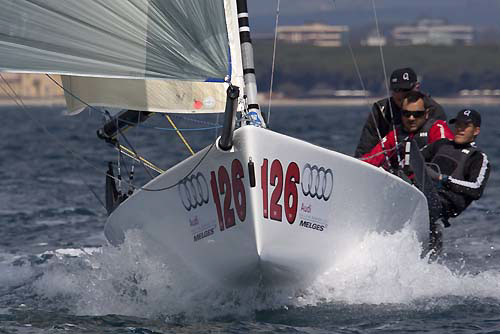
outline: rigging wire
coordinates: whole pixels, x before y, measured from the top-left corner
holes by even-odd
[[[132,150],[123,145],[119,144],[115,146],[115,149],[119,151],[123,154],[136,161],[136,162],[140,162],[144,163],[147,167],[155,171],[159,174],[163,174],[164,170],[158,167],[149,161],[144,158],[140,156],[135,154]]]
[[[169,186],[155,189],[151,188],[140,187],[137,189],[139,189],[150,192],[159,192],[168,190],[173,188],[184,182],[184,180],[188,178],[198,167],[205,159],[209,153],[213,148],[215,146],[216,142],[214,141],[209,147],[207,151],[202,157],[188,173],[182,178],[177,182]]]
[[[349,51],[355,67],[355,69],[363,91],[367,92],[359,67],[350,42],[350,38],[347,38],[347,43]],[[365,99],[364,99],[367,105],[370,109],[370,113],[375,124],[377,123],[375,117],[373,110],[370,107],[370,102],[367,95],[366,94],[364,95]],[[380,130],[377,125],[376,127],[377,133],[379,140],[382,144],[382,149],[383,147],[382,137],[380,131]]]
[[[276,54],[277,42],[278,28],[279,24],[280,6],[280,0],[277,1],[277,6],[275,24],[275,31],[273,47],[273,54],[272,58],[271,75],[270,82],[269,99],[268,104],[267,121],[268,127],[270,123],[270,119],[272,100],[273,84],[274,80],[275,64]]]
[[[49,79],[66,93],[80,102],[90,109],[95,111],[111,119],[111,115],[106,111],[104,111],[89,104],[80,98],[64,87],[51,76],[49,74],[45,74]],[[212,125],[211,127],[195,128],[181,128],[177,130],[182,131],[203,131],[217,129],[222,127],[221,125],[213,123],[176,115],[175,117],[181,118],[189,121],[196,122],[201,124]],[[144,124],[138,124],[122,119],[120,121],[125,123],[139,127],[148,128],[165,131],[176,131],[175,129],[159,127],[143,125]]]
[[[215,126],[222,127],[219,123],[219,117],[220,113],[216,113],[217,117],[217,119],[215,123],[202,120],[195,119],[188,117],[184,116],[181,114],[173,113],[168,114],[172,117],[178,118],[193,122],[193,123],[197,123],[202,124]]]
[[[381,144],[382,148],[382,152],[385,152],[385,147],[384,142],[379,129],[375,116],[375,110],[372,108],[370,108],[370,102],[365,93],[365,101],[370,110],[369,112],[371,116],[374,123],[379,141]],[[357,63],[350,41],[349,37],[347,40],[348,47],[353,60],[356,71],[362,87],[363,91],[365,91],[366,93],[366,88],[363,81],[360,70]],[[388,164],[389,162],[389,157],[386,153],[386,160]]]
[[[130,171],[128,172],[129,180],[130,183],[133,183],[134,174],[135,170],[135,163],[136,163],[135,159],[132,159],[131,168],[130,166]],[[139,129],[137,128],[135,128],[134,132],[135,142],[138,142],[139,138]],[[141,122],[141,117],[142,113],[138,111],[137,116],[137,124],[140,124]],[[128,195],[131,195],[133,192],[133,187],[132,189],[129,185],[127,192]]]
[[[392,107],[388,81],[383,49],[382,45],[383,44],[379,43],[379,48],[383,69],[385,86],[389,104],[389,108],[392,122],[394,137],[396,145],[398,144],[397,134],[396,131],[394,115]],[[381,35],[378,22],[378,18],[375,4],[375,0],[372,0],[372,5],[374,16],[377,34],[380,41]],[[401,158],[397,154],[397,156],[399,166]]]
[[[136,157],[139,157],[139,155],[130,142],[121,130],[120,128],[117,128],[120,134],[125,141],[128,146],[129,146],[131,151],[133,152]],[[138,159],[139,161],[139,162],[151,179],[155,178],[154,177],[150,172],[146,166],[142,159]],[[118,151],[121,153],[121,150]]]
[[[179,136],[181,140],[185,145],[189,151],[192,155],[195,155],[195,153],[184,137],[175,124],[172,120],[169,115],[165,114],[165,116],[172,126],[176,131],[177,135]]]
[[[100,113],[104,116],[108,116],[110,119],[111,121],[111,117],[109,113],[108,112],[104,112],[101,110],[92,106],[81,99],[65,88],[60,84],[53,78],[49,74],[45,74],[49,79],[66,93],[85,105],[89,108]]]
[[[138,161],[145,170],[152,180],[154,177],[146,167],[147,167],[146,161],[149,165],[155,166],[154,165],[140,156],[136,151],[124,133],[128,128],[122,131],[119,126],[119,121],[123,120],[118,117],[115,119],[117,131],[122,137],[125,141],[130,147],[130,149],[122,145],[120,145],[118,140],[113,140],[115,141],[109,142],[116,148],[118,152],[118,174],[119,186],[123,180],[121,179],[120,164],[121,154],[126,152],[127,150],[133,152],[130,154],[125,154],[129,157]],[[105,110],[104,112],[111,120],[112,118],[108,110]],[[154,170],[156,169],[149,166],[147,166]]]
[[[400,142],[392,148],[388,149],[383,149],[383,151],[375,153],[369,156],[358,158],[360,160],[365,161],[383,154],[387,155],[385,156],[387,157],[389,155],[387,154],[397,150],[401,147],[402,147],[404,143],[402,142]],[[390,161],[388,160],[387,161],[390,165]]]
[[[43,123],[37,121],[31,114],[29,110],[22,100],[0,72],[0,77],[13,93],[13,97],[2,85],[2,88],[7,95],[15,102],[18,107],[25,111],[31,121],[45,133],[58,145],[73,156],[77,160],[81,161],[86,165],[100,173],[102,171],[86,159],[74,151],[68,146],[64,144],[61,140],[51,133]],[[157,192],[169,190],[179,185],[197,169],[206,158],[217,142],[214,141],[200,159],[186,175],[171,185],[160,188],[148,188],[134,185],[133,183],[119,179],[113,175],[105,173],[105,175],[119,182],[121,182],[136,190],[141,190],[151,192]],[[92,191],[91,191],[95,196],[104,209],[106,209],[106,207],[100,198]],[[99,111],[105,115],[105,113],[87,104],[87,103],[83,101],[81,102],[90,107],[91,109]],[[90,186],[82,178],[82,182],[90,188]],[[51,78],[49,78],[59,86],[61,86]],[[135,151],[131,151],[138,157],[139,157]],[[72,93],[68,92],[69,94],[73,95]],[[75,98],[79,99],[76,95]]]
[[[144,124],[137,124],[134,122],[128,121],[120,118],[120,122],[127,123],[125,124],[133,125],[138,128],[146,128],[163,131],[177,131],[175,130],[176,129],[153,126],[149,126]],[[218,125],[216,126],[200,128],[178,128],[179,131],[184,131],[182,132],[191,131],[201,131],[216,130],[223,127],[221,126],[223,125]]]
[[[65,88],[54,79],[48,74],[45,75],[55,84],[65,92],[85,105],[92,110],[99,112],[105,116],[112,120],[111,114],[107,111],[103,111],[99,109],[92,106]],[[118,144],[116,148],[117,148],[118,152],[118,171],[119,173],[117,178],[113,177],[118,182],[118,186],[121,187],[122,182],[120,169],[121,165],[120,162],[122,157],[121,156],[122,151],[121,149],[121,145]],[[130,147],[136,157],[140,157],[126,137],[117,124],[118,131],[123,138]],[[136,158],[152,180],[154,177],[149,171],[141,158]],[[118,123],[119,119],[117,117],[116,122]]]
[[[211,124],[215,125],[210,127],[196,128],[178,128],[179,131],[201,131],[216,130],[223,127],[220,125],[213,123],[201,121],[202,120],[198,121],[193,119],[185,118],[181,116],[176,116],[173,114],[169,114],[165,113],[163,114],[168,115],[171,117],[175,117],[183,119],[188,121],[201,123],[202,122],[207,124]],[[137,123],[120,118],[120,122],[126,123],[127,124],[132,125],[138,128],[146,128],[164,131],[176,131],[175,129],[171,128],[167,128],[154,126],[150,126],[143,124],[137,124]]]
[[[353,61],[354,66],[363,91],[367,92],[365,84],[363,79],[361,73],[360,69],[351,45],[349,35],[347,39],[347,44],[350,55]],[[369,112],[376,127],[377,135],[382,147],[382,152],[386,152],[380,131],[377,125],[377,122],[375,116],[375,111],[370,106],[370,102],[367,95],[365,93],[364,100],[368,108],[369,108]],[[336,0],[332,0],[333,8],[335,11],[336,7]],[[386,153],[386,160],[389,164],[389,158]],[[372,157],[368,157],[360,160],[366,160]]]
[[[68,152],[75,158],[83,163],[91,166],[92,168],[97,169],[97,168],[66,145],[61,141],[46,128],[46,126],[36,120],[31,114],[27,107],[22,100],[9,83],[0,72],[0,76],[3,81],[11,91],[13,95],[11,95],[2,85],[2,90],[15,102],[17,106],[27,113],[29,119],[44,132],[55,142]],[[99,203],[106,209],[106,207],[101,199],[97,195],[86,181],[79,175],[78,176],[86,186],[90,189],[91,193],[95,196]]]
[[[125,154],[134,160],[139,162],[143,167],[152,180],[154,177],[149,171],[146,167],[148,167],[158,172],[160,169],[153,164],[141,157],[136,151],[128,140],[124,133],[116,126],[121,136],[123,137],[133,154],[129,152]],[[83,100],[68,90],[66,89],[48,74],[45,74],[48,78],[65,92],[85,105],[92,110],[96,110],[106,116],[111,120],[112,118],[108,111],[103,111],[96,108],[87,103]],[[124,151],[130,150],[122,145],[119,145],[116,147],[120,155]],[[134,122],[130,122],[125,120],[120,119],[120,120],[130,124],[135,125]],[[179,135],[179,129],[176,128],[174,123],[174,129]],[[115,179],[120,183],[122,182],[120,177]],[[193,154],[194,154],[191,148],[187,145]],[[118,117],[116,121],[118,122]],[[168,118],[168,115],[165,116]]]

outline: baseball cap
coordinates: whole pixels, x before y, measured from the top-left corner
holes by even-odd
[[[390,81],[390,86],[391,90],[398,90],[402,89],[405,90],[409,90],[413,88],[417,81],[417,76],[413,69],[409,68],[403,68],[401,69],[397,69],[391,74]]]
[[[458,112],[456,117],[450,120],[449,123],[452,124],[458,121],[464,122],[465,123],[471,123],[475,126],[480,126],[481,124],[481,118],[480,113],[473,109],[463,109]]]

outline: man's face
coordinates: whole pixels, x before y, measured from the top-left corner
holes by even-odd
[[[413,90],[419,90],[420,85],[418,82],[410,89],[396,89],[392,90],[392,96],[393,100],[398,107],[401,108],[402,108],[403,101],[407,93]]]
[[[393,100],[398,107],[402,109],[402,105],[404,98],[406,95],[410,90],[393,90],[392,92],[392,96]]]
[[[405,130],[410,133],[414,133],[418,131],[425,123],[428,117],[428,113],[424,107],[424,103],[423,99],[420,99],[415,102],[410,103],[405,99],[402,105],[402,123]]]
[[[457,144],[465,144],[470,143],[474,141],[476,136],[479,135],[480,131],[480,127],[477,127],[472,124],[474,123],[466,123],[461,121],[457,121],[455,124],[455,133],[454,142]]]

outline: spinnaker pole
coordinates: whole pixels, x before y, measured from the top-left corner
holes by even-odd
[[[250,119],[250,124],[263,127],[266,127],[266,125],[257,100],[257,87],[254,64],[253,49],[250,33],[248,10],[246,0],[237,0],[237,7],[239,27],[241,48],[243,68],[245,87],[244,92],[247,98],[248,107],[248,111],[247,115]]]

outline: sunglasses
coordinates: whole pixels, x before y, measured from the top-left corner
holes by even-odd
[[[402,116],[408,118],[412,116],[415,118],[420,118],[424,116],[426,111],[427,110],[415,110],[417,111],[402,110]]]
[[[394,88],[393,91],[393,92],[398,93],[402,92],[403,93],[410,93],[408,92],[412,91],[413,88],[407,89],[398,88]]]

